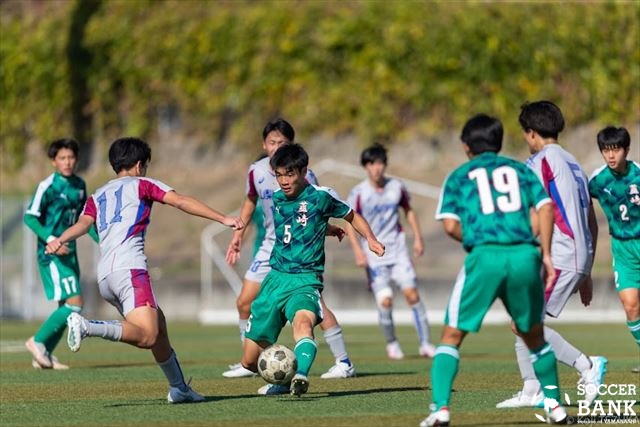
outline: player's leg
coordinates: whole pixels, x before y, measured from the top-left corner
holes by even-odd
[[[65,331],[68,316],[72,313],[79,313],[83,306],[77,263],[73,263],[71,257],[55,257],[48,266],[39,266],[41,276],[47,298],[58,301],[58,307],[44,322],[33,337],[26,342],[26,346],[32,354],[35,362],[34,366],[45,368],[67,369],[69,367],[60,363],[51,355]]]
[[[415,271],[410,259],[407,255],[400,258],[393,266],[391,272],[391,277],[395,282],[399,284],[408,306],[410,307],[414,324],[418,338],[419,346],[419,354],[423,357],[433,357],[436,348],[430,343],[430,329],[425,306],[420,297],[417,287]]]
[[[476,249],[466,257],[464,265],[457,276],[446,310],[445,323],[440,343],[436,349],[431,371],[432,399],[434,406],[433,412],[419,425],[424,426],[442,425],[449,422],[449,409],[452,385],[457,375],[460,355],[459,348],[464,338],[468,332],[477,332],[480,328],[483,319],[496,297],[501,278],[504,274],[504,265],[499,263],[493,264],[492,253],[487,253],[482,249]],[[484,261],[486,257],[491,261]]]
[[[386,344],[386,350],[388,358],[394,360],[399,360],[404,358],[404,354],[397,339],[393,317],[393,291],[391,287],[391,266],[382,266],[372,267],[368,266],[367,272],[372,292],[374,296],[378,313],[378,321],[383,333]]]
[[[167,397],[168,403],[190,403],[201,402],[205,400],[203,396],[193,390],[190,385],[186,382],[176,354],[169,341],[166,319],[161,309],[159,308],[153,313],[146,312],[150,320],[154,315],[158,329],[157,336],[154,346],[150,347],[156,362],[163,372],[169,383],[169,391]]]
[[[251,307],[251,314],[248,319],[243,348],[243,356],[241,362],[243,369],[255,373],[257,372],[257,362],[262,349],[276,342],[283,327],[287,320],[282,311],[283,300],[289,292],[286,281],[281,282],[278,272],[271,271],[265,278],[262,283],[260,292]],[[258,389],[258,394],[267,395],[288,394],[290,390],[289,384],[282,385],[276,384],[266,384]]]
[[[597,390],[602,383],[606,372],[607,359],[602,356],[595,356],[589,357],[566,340],[559,333],[548,326],[544,326],[544,338],[551,346],[556,356],[557,360],[568,366],[576,369],[580,375],[579,384],[592,385],[588,390]],[[557,270],[557,276],[553,287],[545,291],[546,304],[545,308],[547,315],[557,318],[568,301],[585,278],[585,276],[576,272]],[[597,392],[585,394],[584,399],[591,403],[598,396]]]
[[[355,368],[348,355],[341,326],[339,324],[334,314],[326,305],[323,297],[320,300],[324,317],[320,325],[323,332],[325,341],[329,347],[335,359],[336,363],[328,371],[321,375],[321,378],[325,379],[354,377],[356,374]]]
[[[236,304],[239,316],[239,325],[241,342],[244,342],[244,336],[250,314],[251,305],[260,291],[260,283],[255,281],[250,280],[245,277],[241,291],[236,300]],[[230,378],[252,377],[256,375],[255,372],[245,369],[240,362],[235,364],[229,365],[229,369],[222,373],[223,377]]]
[[[509,248],[500,255],[508,257],[510,262],[506,263],[507,275],[500,296],[513,321],[516,331],[522,338],[528,348],[536,377],[542,386],[549,418],[553,423],[566,419],[566,412],[559,404],[560,394],[557,370],[557,362],[553,349],[545,340],[542,323],[544,306],[543,288],[540,277],[541,258],[538,249],[530,245],[519,245]],[[547,404],[555,401],[553,405]]]
[[[269,267],[270,246],[265,246],[265,241],[258,251],[245,275],[240,293],[236,300],[236,306],[238,311],[240,339],[243,343],[248,320],[250,315],[251,305],[259,293],[261,284],[271,268]],[[223,377],[229,378],[252,377],[257,374],[242,367],[241,363],[229,364],[229,370],[222,373]]]
[[[628,328],[635,342],[640,346],[640,239],[636,239],[624,241],[613,238],[611,240],[611,247],[613,258],[613,265],[614,279],[617,292],[624,309]],[[634,372],[640,371],[640,368],[634,368]]]

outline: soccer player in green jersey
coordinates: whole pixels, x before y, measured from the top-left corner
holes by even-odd
[[[384,255],[384,247],[373,234],[367,222],[344,202],[340,200],[332,189],[309,184],[306,179],[308,155],[299,144],[285,144],[280,147],[270,159],[270,164],[275,173],[280,189],[273,194],[273,207],[275,235],[275,244],[270,257],[271,270],[263,281],[258,294],[251,306],[251,311],[246,330],[241,364],[246,369],[256,372],[258,357],[263,348],[276,342],[283,327],[287,321],[292,323],[295,343],[294,352],[298,361],[298,367],[290,387],[272,384],[272,388],[284,387],[290,390],[291,394],[299,396],[308,390],[308,374],[317,352],[317,346],[314,340],[313,328],[322,321],[323,316],[320,299],[323,288],[322,276],[325,261],[324,244],[328,222],[331,217],[345,219],[367,240],[370,250],[380,256]],[[267,394],[281,394],[276,392]]]
[[[65,331],[67,317],[73,312],[80,312],[83,304],[80,283],[80,274],[75,242],[68,242],[58,255],[45,255],[46,243],[58,236],[68,227],[75,223],[81,212],[87,197],[85,181],[74,173],[79,150],[77,141],[70,139],[60,139],[52,142],[48,149],[48,156],[55,171],[39,184],[24,216],[24,223],[38,236],[38,266],[47,299],[57,302],[58,307],[40,327],[34,336],[29,338],[25,344],[33,357],[32,365],[37,368],[69,369],[52,354]],[[97,235],[94,230],[91,237],[97,242]]]
[[[606,164],[594,171],[589,180],[589,190],[591,197],[598,200],[606,216],[609,227],[615,286],[626,314],[627,325],[636,342],[640,347],[640,164],[627,159],[630,149],[630,134],[624,127],[617,128],[609,125],[597,134],[597,143]]]
[[[452,385],[458,371],[460,346],[467,333],[479,331],[484,316],[497,298],[501,299],[530,351],[536,375],[543,387],[549,423],[565,422],[567,412],[560,406],[556,360],[554,353],[544,338],[543,329],[544,287],[540,277],[541,262],[547,274],[547,285],[551,284],[555,276],[550,254],[553,217],[551,201],[534,173],[522,163],[497,155],[502,146],[503,128],[500,120],[480,113],[466,122],[461,135],[464,150],[470,160],[455,170],[445,179],[435,218],[442,221],[446,233],[460,242],[469,253],[458,276],[449,300],[440,344],[436,350],[431,372],[433,411],[419,426],[448,426],[450,421],[449,406]],[[541,255],[530,221],[530,209],[536,209],[539,217]]]

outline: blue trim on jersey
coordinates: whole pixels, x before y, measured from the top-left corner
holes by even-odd
[[[549,182],[549,192],[553,200],[556,204],[562,216],[564,222],[571,233],[570,237],[573,239],[573,231],[567,217],[566,211],[554,180]],[[559,228],[562,230],[562,227]]]

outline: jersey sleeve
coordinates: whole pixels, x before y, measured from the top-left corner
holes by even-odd
[[[326,196],[329,201],[327,205],[327,209],[324,215],[328,217],[339,218],[343,218],[347,216],[353,209],[345,202],[341,200],[336,192],[332,188],[324,187],[321,189],[326,192]]]
[[[405,186],[402,182],[400,185],[401,198],[400,196],[399,206],[403,208],[406,212],[410,210],[411,210],[410,201],[410,195]]]
[[[454,219],[460,222],[460,209],[458,204],[459,196],[459,191],[457,191],[458,186],[456,183],[457,180],[454,174],[450,174],[446,179],[441,191],[435,217],[436,220],[442,220],[448,218]]]
[[[40,182],[29,204],[25,214],[37,217],[41,217],[42,213],[46,213],[47,207],[49,203],[49,192],[47,191],[50,187],[53,180],[51,177],[41,182]]]
[[[258,192],[255,183],[255,177],[256,171],[252,164],[247,174],[246,185],[246,191],[245,189],[246,196],[254,200],[258,198]]]
[[[97,210],[95,202],[93,196],[90,196],[87,200],[84,206],[84,208],[81,215],[86,215],[91,217],[95,220],[97,217]]]
[[[173,189],[167,185],[157,180],[145,178],[141,178],[139,182],[138,193],[139,191],[139,198],[142,200],[148,200],[163,203],[164,196],[168,192],[173,191]]]

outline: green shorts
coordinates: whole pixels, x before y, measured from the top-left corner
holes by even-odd
[[[288,274],[272,269],[267,275],[261,285],[259,293],[251,306],[251,312],[244,336],[258,343],[263,342],[271,344],[276,342],[281,331],[287,321],[292,322],[297,311],[302,310],[309,310],[316,314],[316,324],[320,323],[323,315],[320,300],[320,296],[323,286],[320,275],[315,273],[306,273]]]
[[[38,264],[41,277],[45,293],[48,300],[63,301],[73,296],[80,295],[81,293],[79,265],[78,266],[77,256],[75,254],[66,256],[52,256],[49,265]]]
[[[625,240],[617,239],[611,236],[611,249],[613,260],[612,264],[613,268],[616,291],[620,292],[625,289],[640,289],[640,239],[629,239]]]
[[[475,247],[465,260],[464,266],[458,275],[448,303],[445,320],[446,325],[468,332],[479,332],[484,317],[496,299],[500,298],[520,332],[529,332],[531,327],[542,322],[544,310],[544,291],[541,276],[541,256],[537,247],[527,244],[519,245],[484,245]]]

